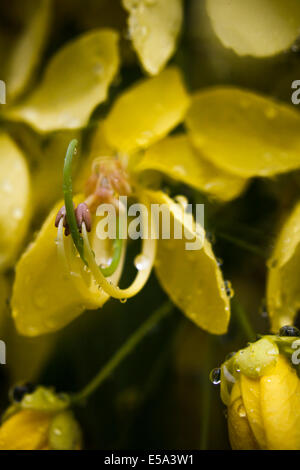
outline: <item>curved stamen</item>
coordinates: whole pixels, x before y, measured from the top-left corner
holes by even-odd
[[[151,234],[150,238],[144,239],[143,242],[141,255],[148,261],[146,267],[142,270],[139,271],[130,287],[125,289],[121,289],[108,281],[97,264],[89,242],[87,231],[84,222],[82,226],[82,232],[84,244],[84,252],[89,267],[96,281],[103,290],[112,297],[119,299],[126,299],[135,295],[143,288],[149,277],[154,263],[156,251],[156,240],[154,234],[154,228],[152,218],[151,221]],[[144,211],[142,211],[143,221],[144,224],[148,222]]]
[[[65,205],[67,223],[74,243],[81,258],[86,265],[87,263],[84,257],[83,243],[83,239],[80,235],[79,230],[77,224],[76,216],[73,203],[72,182],[72,174],[71,170],[72,166],[72,161],[78,141],[74,138],[70,143],[68,147],[65,159],[63,173],[63,189]]]
[[[73,138],[68,147],[64,163],[63,178],[63,189],[64,193],[65,207],[60,210],[56,218],[55,223],[56,227],[60,225],[61,219],[66,227],[66,220],[68,232],[70,232],[75,246],[81,258],[86,265],[88,264],[84,257],[83,240],[80,234],[81,228],[83,224],[87,231],[91,231],[91,217],[88,207],[84,202],[78,205],[77,209],[74,208],[72,189],[72,174],[71,170],[73,157],[78,141]],[[104,276],[107,277],[111,276],[117,269],[121,257],[122,249],[122,241],[118,238],[114,241],[113,248],[113,256],[110,265],[105,268],[100,268]]]
[[[119,238],[119,234],[117,229],[117,234],[116,238],[113,242],[113,256],[110,264],[106,267],[101,267],[100,265],[100,269],[102,273],[105,277],[110,277],[116,270],[119,264],[122,252],[123,242],[123,240]],[[117,228],[118,226],[118,220],[117,222]]]

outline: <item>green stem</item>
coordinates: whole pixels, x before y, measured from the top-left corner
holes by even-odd
[[[266,254],[261,250],[255,246],[250,244],[231,235],[221,232],[217,232],[216,235],[221,238],[235,245],[264,259],[266,259]]]
[[[252,342],[256,340],[256,334],[252,327],[251,323],[249,321],[248,316],[241,304],[235,299],[233,299],[232,303],[233,311],[234,315],[249,341]]]
[[[172,303],[168,301],[158,309],[136,330],[107,363],[83,390],[73,395],[71,399],[73,404],[79,404],[85,401],[111,374],[114,370],[135,348],[145,336],[155,325],[172,311],[173,307]]]

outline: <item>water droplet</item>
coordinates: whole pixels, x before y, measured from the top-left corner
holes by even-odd
[[[143,147],[144,146],[150,141],[153,135],[154,134],[150,131],[143,131],[139,137],[136,140],[139,146]]]
[[[206,238],[211,244],[215,244],[216,240],[215,235],[211,232],[207,231],[206,234]]]
[[[4,181],[2,185],[2,189],[5,193],[9,193],[12,192],[13,186],[12,188],[12,184],[8,181]]]
[[[236,353],[237,352],[231,352],[228,354],[227,355],[225,359],[226,360],[228,360],[232,358]]]
[[[137,255],[134,260],[134,264],[137,269],[137,270],[141,271],[147,269],[148,267],[150,262],[149,258],[144,255],[140,254],[141,255]]]
[[[123,298],[125,299],[120,299],[121,304],[122,303],[126,303],[127,302],[127,298]]]
[[[186,197],[181,195],[179,195],[174,198],[175,200],[181,207],[184,211],[187,209],[188,205],[188,201]]]
[[[246,416],[246,411],[244,406],[242,405],[241,404],[238,408],[237,413],[238,411],[238,415],[242,418],[245,418]]]
[[[13,214],[12,214],[14,219],[18,220],[22,219],[23,215],[23,210],[20,208],[16,208],[13,210]]]
[[[267,305],[266,304],[266,299],[263,299],[260,309],[260,313],[261,317],[266,318],[268,317]]]
[[[221,258],[217,258],[216,260],[219,267],[221,267],[223,264],[223,260]]]
[[[276,268],[278,264],[278,260],[276,259],[271,259],[267,261],[267,267],[270,269]]]
[[[221,380],[221,369],[219,368],[214,368],[210,373],[210,379],[213,384],[216,385],[220,384]]]
[[[97,76],[101,76],[103,73],[103,69],[104,71],[103,65],[101,63],[97,63],[94,67],[94,72]]]
[[[180,176],[184,176],[186,175],[186,171],[184,167],[180,165],[177,165],[173,167],[173,172]]]
[[[265,114],[268,119],[274,119],[277,115],[278,113],[276,109],[272,107],[270,107],[265,110]]]
[[[234,295],[234,290],[232,289],[231,282],[227,280],[225,282],[224,280],[224,284],[226,295],[230,298],[232,298]]]

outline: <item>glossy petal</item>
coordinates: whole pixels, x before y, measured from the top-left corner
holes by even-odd
[[[73,129],[80,128],[86,125],[94,108],[107,98],[108,88],[117,72],[119,64],[118,43],[118,34],[112,30],[104,29],[86,33],[69,43],[57,52],[50,62],[40,85],[34,93],[21,105],[8,112],[8,118],[24,121],[40,132],[49,132],[61,129]]]
[[[295,370],[284,356],[280,356],[276,365],[272,371],[261,379],[261,406],[267,441],[268,450],[300,450],[300,381]]]
[[[155,75],[159,73],[174,52],[176,45],[176,40],[181,27],[183,13],[182,0],[123,0],[123,5],[129,13],[128,22],[128,29],[130,38],[137,53],[141,63],[146,71],[151,75]]]
[[[267,177],[300,168],[300,139],[298,130],[300,125],[300,115],[293,107],[259,95],[237,88],[224,87],[208,89],[195,95],[190,109],[187,115],[186,123],[194,144],[202,151],[204,156],[211,162],[224,170],[244,178],[258,176]]]
[[[224,334],[227,330],[230,314],[230,302],[226,294],[223,277],[209,242],[205,239],[201,249],[197,250],[186,250],[187,238],[175,239],[171,232],[171,239],[159,239],[157,257],[155,269],[158,278],[162,286],[175,304],[197,325],[213,334]],[[151,192],[150,195],[152,203],[167,204],[171,217],[171,226],[182,227],[183,208],[161,192]],[[185,221],[185,228],[191,236],[195,233],[192,227],[191,218],[187,217]],[[199,243],[203,243],[204,231],[199,225],[199,233],[196,239]]]
[[[240,384],[242,395],[243,404],[245,408],[247,416],[248,421],[256,440],[258,444],[261,449],[266,449],[267,447],[266,436],[261,407],[261,394],[260,379],[252,379],[241,373]]]
[[[75,189],[79,192],[84,192],[86,183],[91,174],[93,166],[93,162],[95,158],[102,157],[114,157],[115,153],[111,146],[110,146],[106,140],[104,129],[104,122],[100,121],[97,125],[96,129],[92,137],[89,150],[86,154],[82,155],[79,168],[76,174],[74,185]]]
[[[289,48],[296,39],[299,34],[300,12],[300,6],[298,0],[229,0],[206,0],[208,14],[211,20],[214,31],[224,46],[231,48],[239,55],[251,55],[257,57],[262,57],[271,56],[279,53]]]
[[[149,170],[155,170],[165,174],[173,179],[193,187],[202,192],[222,201],[227,201],[239,196],[245,187],[246,183],[245,179],[230,174],[225,171],[222,171],[206,160],[201,153],[193,147],[185,135],[178,135],[165,138],[148,149],[141,160],[137,165],[135,169],[136,172],[143,172]]]
[[[11,53],[8,65],[8,70],[6,75],[7,91],[10,102],[15,99],[23,92],[30,80],[42,55],[48,35],[51,15],[51,0],[42,0],[35,8],[34,12],[30,17],[30,21],[18,39]]]
[[[71,411],[67,410],[67,411],[60,413],[54,417],[51,424],[49,434],[49,442],[51,449],[56,450],[80,450],[82,442],[82,437],[80,428]]]
[[[6,322],[7,317],[8,309],[7,303],[9,298],[9,283],[6,277],[2,274],[0,274],[0,331],[4,332],[4,326]]]
[[[3,423],[0,428],[0,450],[40,450],[48,444],[48,433],[51,420],[51,415],[45,413],[28,410],[24,410],[14,414]]]
[[[268,263],[267,298],[267,303],[268,311],[271,321],[272,330],[275,334],[283,325],[293,324],[296,314],[300,307],[299,276],[300,250],[300,204],[297,204],[283,226],[276,242],[272,256]]]
[[[183,120],[186,111],[189,104],[189,98],[185,89],[181,74],[177,68],[172,67],[163,71],[159,76],[143,80],[121,95],[114,104],[105,122],[105,135],[110,146],[120,152],[131,153],[141,148],[146,148],[166,135]]]
[[[47,218],[36,239],[28,248],[19,261],[16,267],[16,277],[13,291],[12,304],[13,315],[17,329],[22,334],[28,336],[35,336],[60,329],[79,315],[86,309],[95,309],[103,305],[109,297],[98,290],[92,280],[89,272],[85,271],[82,261],[74,253],[70,260],[70,266],[67,270],[59,256],[56,244],[57,230],[54,225],[55,216],[64,202],[60,202],[52,211]],[[96,222],[91,237],[91,242],[98,263],[104,263],[109,258],[108,247],[106,241],[101,241],[96,236]],[[111,278],[115,284],[118,281],[122,265]],[[66,243],[73,245],[70,237],[66,237]],[[81,198],[76,198],[77,204]]]
[[[25,158],[21,151],[7,134],[0,133],[0,194],[1,198],[0,211],[0,224],[1,228],[0,243],[0,271],[12,265],[17,255],[27,230],[31,212],[30,203],[30,178]]]
[[[233,450],[252,450],[259,449],[248,421],[241,394],[240,386],[238,382],[233,386],[231,397],[231,401],[228,407],[228,428],[230,443]]]

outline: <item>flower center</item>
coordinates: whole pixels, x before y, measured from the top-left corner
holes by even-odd
[[[128,196],[132,193],[128,175],[121,162],[117,158],[107,157],[99,157],[94,160],[92,167],[92,173],[86,183],[85,192],[87,197],[85,203],[93,213],[101,203],[109,203],[114,205],[117,210],[119,206],[117,200],[119,196]]]

